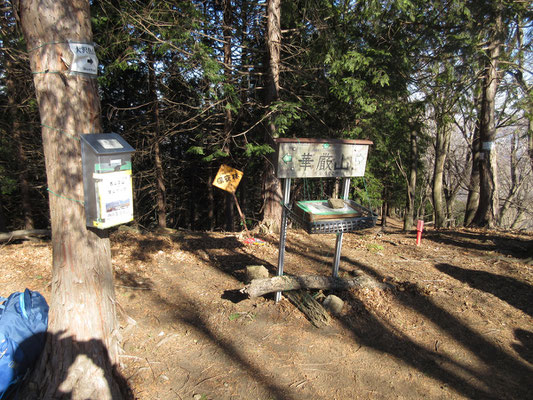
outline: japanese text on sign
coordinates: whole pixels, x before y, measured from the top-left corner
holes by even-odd
[[[131,171],[119,171],[110,173],[94,174],[94,177],[97,183],[98,211],[100,224],[107,227],[131,221],[133,218],[133,200]]]
[[[226,165],[221,165],[213,182],[213,186],[217,187],[228,192],[235,193],[238,186],[243,175],[243,172],[230,167]]]
[[[369,144],[335,143],[308,143],[293,143],[279,142],[277,176],[279,178],[344,177],[364,176],[368,152]]]

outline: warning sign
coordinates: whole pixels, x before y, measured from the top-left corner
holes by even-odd
[[[243,175],[243,172],[240,171],[226,165],[222,164],[219,169],[215,178],[212,184],[214,186],[234,194],[238,186]]]

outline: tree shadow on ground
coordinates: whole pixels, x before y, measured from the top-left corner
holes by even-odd
[[[462,268],[448,264],[439,264],[435,266],[438,270],[447,274],[458,280],[467,284],[471,287],[485,292],[490,293],[527,314],[533,317],[533,287],[526,283],[520,281],[511,277],[503,276],[483,271],[473,270]]]
[[[531,379],[533,368],[529,367],[501,348],[492,343],[480,334],[434,303],[430,298],[415,293],[393,292],[401,305],[414,311],[426,318],[472,353],[483,363],[484,368],[474,369],[459,360],[455,360],[435,350],[425,348],[409,339],[399,332],[393,331],[368,310],[365,304],[351,293],[346,292],[347,299],[355,309],[364,311],[364,318],[344,318],[340,321],[357,336],[358,341],[364,345],[388,354],[401,360],[422,372],[452,387],[460,393],[469,398],[498,399],[508,398],[519,399],[531,398],[532,392]],[[385,278],[370,266],[344,258],[355,267],[381,281]],[[519,336],[526,337],[525,332],[518,332]]]
[[[498,346],[423,295],[409,292],[392,292],[400,304],[424,317],[446,335],[452,337],[476,359],[474,364],[459,356],[457,358],[419,344],[381,319],[370,310],[367,304],[350,292],[342,292],[345,298],[357,312],[340,318],[340,322],[355,335],[357,343],[391,356],[469,398],[497,399],[510,398],[516,399],[531,398],[532,392],[530,379],[533,369],[514,356]],[[298,398],[297,394],[276,382],[278,378],[267,374],[248,360],[247,355],[234,340],[222,337],[210,327],[206,316],[201,315],[192,299],[185,301],[190,307],[171,303],[156,292],[151,292],[155,301],[172,308],[175,318],[199,332],[204,338],[221,349],[225,356],[235,361],[254,381],[275,398],[284,399]],[[242,244],[234,237],[220,238],[208,238],[208,244],[201,236],[188,243],[185,239],[181,248],[198,256],[216,268],[233,277],[240,277],[239,273],[245,265],[256,264],[269,265],[271,271],[274,266],[263,260],[240,251]],[[514,332],[518,342],[515,348],[524,360],[531,360],[531,331],[518,330]],[[380,281],[386,278],[370,266],[343,256],[342,261]],[[305,243],[292,244],[291,250],[315,261],[324,259],[321,254],[305,251]],[[461,273],[462,268],[446,266],[449,275]],[[220,248],[233,249],[234,253],[222,255],[216,251]],[[480,278],[475,274],[471,276],[463,270],[463,280]],[[526,291],[527,287],[516,285],[515,290]],[[495,290],[502,297],[506,297],[506,292]],[[531,306],[521,303],[527,312]],[[179,294],[182,299],[187,298],[184,292]],[[464,247],[471,247],[461,241]]]
[[[292,390],[276,382],[276,377],[266,373],[247,359],[247,355],[233,338],[224,338],[211,328],[207,317],[201,314],[196,307],[193,300],[177,287],[176,292],[180,294],[177,297],[181,299],[181,304],[175,304],[154,293],[156,301],[172,311],[172,319],[178,320],[186,326],[193,330],[205,340],[215,345],[222,351],[224,355],[232,360],[241,367],[242,371],[269,395],[266,398],[289,400],[295,400],[299,398]],[[253,396],[250,392],[248,395]],[[185,304],[189,306],[182,306]]]
[[[499,234],[496,232],[478,232],[463,230],[429,230],[424,233],[424,239],[435,242],[472,250],[473,249],[485,252],[493,251],[506,256],[510,256],[519,259],[527,259],[533,257],[533,239],[527,239],[526,236],[510,238]]]
[[[533,364],[533,332],[523,329],[517,329],[514,331],[516,340],[520,343],[513,344],[512,346],[522,358],[531,364]]]
[[[66,400],[76,398],[102,398],[102,393],[108,391],[110,398],[115,399],[134,400],[133,393],[127,381],[117,369],[117,365],[112,365],[107,349],[102,341],[95,339],[87,341],[77,341],[71,336],[66,337],[61,334],[54,334],[47,332],[47,342],[42,354],[27,379],[23,381],[18,385],[12,386],[4,399],[11,400],[18,400],[59,399]],[[81,357],[85,358],[79,366],[88,366],[92,364],[103,374],[99,377],[95,376],[90,377],[96,383],[93,388],[87,387],[75,388],[84,392],[81,397],[79,393],[74,394],[72,390],[68,390],[69,384],[65,385],[68,379],[68,373],[78,360],[79,362]],[[28,341],[34,340],[30,337]],[[100,383],[96,380],[100,378]]]
[[[467,362],[427,348],[415,342],[402,333],[393,329],[368,310],[365,303],[346,291],[350,304],[363,313],[347,318],[341,318],[341,322],[354,333],[359,343],[392,356],[418,370],[422,373],[439,381],[467,397],[491,399],[511,398],[526,398],[531,395],[529,377],[533,371],[504,350],[498,347],[426,297],[410,293],[394,293],[401,304],[423,316],[455,339],[478,359],[486,367],[477,369]],[[274,383],[275,379],[271,379],[247,361],[246,357],[232,341],[224,340],[208,327],[201,315],[193,311],[187,316],[180,315],[181,321],[195,327],[207,338],[221,348],[225,354],[241,365],[276,398],[290,399],[290,391]],[[243,255],[236,251],[235,255],[222,257],[213,255],[208,258],[218,269],[235,276],[235,264],[240,263],[240,267],[250,264],[269,264],[265,261],[246,255],[243,261]],[[305,243],[292,243],[291,250],[303,257],[317,262],[324,259],[323,255],[313,252],[305,251]],[[364,272],[379,281],[383,281],[385,277],[368,265],[343,257],[342,261],[351,263],[355,268]],[[227,238],[220,241],[226,249],[232,244]],[[200,241],[189,248],[197,252],[201,246]],[[527,337],[524,332],[516,332],[521,338]],[[176,317],[182,313],[177,309]],[[233,243],[236,250],[240,245]],[[215,249],[217,245],[208,247]]]
[[[233,237],[216,238],[210,237],[207,240],[205,237],[192,240],[187,240],[180,244],[183,251],[187,251],[201,259],[209,263],[223,272],[234,277],[243,283],[245,279],[245,270],[246,266],[255,265],[264,265],[271,273],[275,272],[274,266],[268,262],[243,251],[244,246],[237,238]],[[216,249],[230,250],[233,254],[217,254]]]

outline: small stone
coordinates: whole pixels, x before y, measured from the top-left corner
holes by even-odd
[[[323,305],[325,308],[333,314],[336,315],[340,314],[343,308],[344,303],[343,300],[338,297],[334,295],[328,295],[324,300]]]
[[[336,209],[340,209],[345,207],[345,203],[343,199],[339,199],[332,198],[328,199],[328,204],[330,208]]]
[[[250,282],[254,279],[262,279],[267,278],[269,277],[269,273],[267,269],[262,265],[253,265],[251,266],[247,266],[246,269],[246,278],[247,282]]]

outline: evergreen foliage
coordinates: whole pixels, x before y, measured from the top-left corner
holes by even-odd
[[[172,228],[221,229],[224,225],[223,193],[210,185],[218,168],[223,162],[245,173],[236,195],[251,225],[262,219],[261,178],[266,160],[274,150],[265,140],[267,125],[273,122],[280,137],[369,139],[374,142],[369,157],[365,182],[355,179],[352,197],[371,204],[377,211],[384,207],[402,214],[407,192],[411,132],[417,131],[419,151],[416,205],[419,219],[433,213],[428,188],[432,183],[438,129],[452,131],[452,143],[465,151],[450,153],[444,168],[444,201],[461,210],[460,199],[466,196],[474,150],[473,127],[480,111],[477,99],[496,13],[501,13],[505,26],[500,68],[502,79],[498,94],[507,101],[497,105],[499,139],[505,136],[504,129],[517,129],[524,144],[528,139],[527,121],[531,121],[531,8],[527,3],[475,0],[429,1],[416,0],[354,1],[297,0],[281,2],[281,35],[280,98],[266,106],[264,102],[268,80],[268,59],[266,43],[265,1],[233,0],[154,1],[92,0],[91,7],[92,23],[100,66],[99,82],[104,132],[119,132],[137,150],[133,158],[136,222],[147,229],[158,226],[157,197],[164,191],[167,225]],[[0,106],[7,116],[0,122],[0,207],[7,219],[5,229],[18,229],[22,223],[20,166],[16,166],[12,127],[17,125],[28,160],[25,166],[34,201],[33,212],[39,225],[46,225],[46,188],[36,103],[31,96],[31,81],[21,39],[8,1],[2,1],[2,12],[6,17],[1,33],[0,72]],[[306,196],[331,196],[335,182],[309,181]],[[224,63],[224,42],[231,36],[231,64]],[[17,74],[16,93],[11,93],[6,81],[9,74]],[[532,212],[533,199],[524,194],[522,207]],[[16,112],[8,114],[10,101],[17,103]],[[453,165],[464,165],[464,175]],[[299,190],[303,184],[294,182]]]

